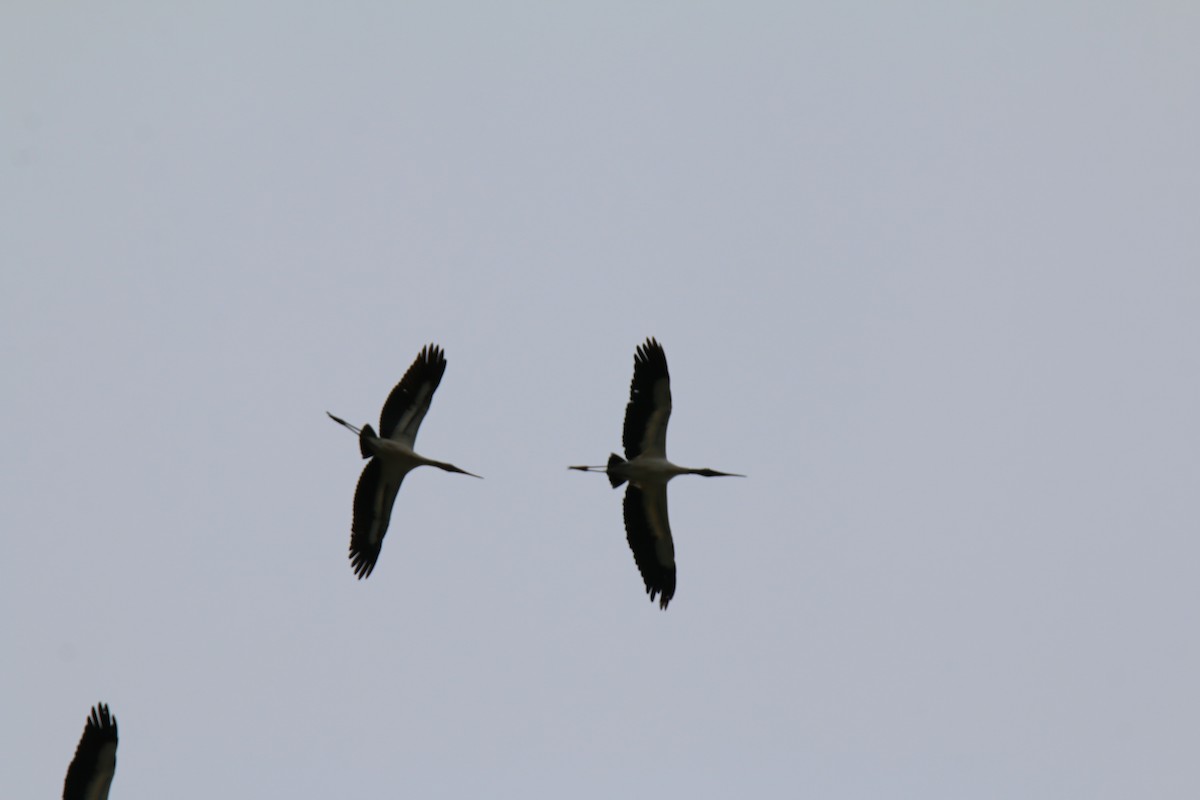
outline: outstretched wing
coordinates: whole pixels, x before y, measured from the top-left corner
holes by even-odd
[[[660,608],[666,609],[675,592],[676,584],[676,571],[673,542],[668,519],[666,483],[651,484],[643,488],[630,483],[624,498],[624,517],[628,543],[651,600],[661,593]]]
[[[380,436],[404,443],[411,449],[414,445],[418,430],[429,408],[432,397],[442,379],[447,363],[442,349],[433,343],[424,347],[398,384],[394,387],[382,409],[380,425]]]
[[[648,338],[644,344],[640,345],[635,355],[634,374],[631,382],[630,399],[627,405],[624,424],[623,441],[626,458],[632,460],[642,455],[658,458],[666,458],[666,432],[672,406],[669,375],[665,353],[661,345],[653,338]]]
[[[117,720],[111,715],[107,705],[102,703],[93,707],[65,778],[63,794],[63,800],[106,800],[115,773],[118,738]]]
[[[358,482],[355,495],[349,556],[356,576],[360,579],[368,577],[374,568],[380,553],[383,539],[387,531],[394,502],[404,476],[403,472],[384,469],[379,458],[372,458],[365,466]]]

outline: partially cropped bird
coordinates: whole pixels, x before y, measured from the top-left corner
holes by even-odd
[[[118,738],[117,720],[111,715],[107,704],[100,703],[92,708],[64,782],[63,800],[106,800],[115,773]]]
[[[414,447],[418,430],[429,408],[431,399],[443,376],[447,363],[442,349],[433,343],[422,349],[399,383],[394,387],[382,409],[379,436],[368,424],[359,429],[327,411],[332,419],[358,435],[362,457],[369,459],[358,481],[354,500],[352,530],[349,552],[352,568],[359,579],[367,578],[375,567],[388,526],[395,498],[405,475],[419,466],[432,466],[450,472],[480,477],[451,464],[428,458],[415,452]]]
[[[614,489],[628,482],[624,500],[624,517],[628,543],[651,600],[659,596],[660,609],[666,609],[676,591],[676,566],[673,541],[668,519],[667,482],[679,475],[746,477],[739,474],[722,472],[707,468],[689,468],[676,465],[666,459],[666,431],[672,408],[669,373],[664,349],[654,338],[649,338],[636,350],[629,402],[626,408],[623,436],[625,459],[611,453],[606,466],[573,466],[568,469],[606,473]]]

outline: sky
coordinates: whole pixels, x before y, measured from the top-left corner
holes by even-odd
[[[0,602],[5,796],[56,797],[91,705],[110,703],[122,735],[111,798],[428,797],[1192,798],[1200,795],[1200,499],[1200,49],[1200,7],[1184,3],[375,3],[52,4],[22,0],[0,13]],[[647,598],[624,537],[620,497],[603,477],[566,471],[618,451],[635,347],[651,335],[665,345],[675,401],[667,450],[675,462],[747,474],[747,479],[678,478],[669,489],[679,588],[665,613]],[[405,480],[376,572],[356,581],[347,557],[352,496],[361,465],[355,440],[324,414],[375,424],[386,395],[426,342],[443,345],[449,364],[417,444],[485,480],[420,469]]]

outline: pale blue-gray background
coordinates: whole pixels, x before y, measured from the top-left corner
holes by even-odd
[[[1193,798],[1200,795],[1200,321],[1200,9],[1189,3],[463,3],[257,4],[27,3],[0,12],[0,468],[3,796],[56,797],[90,705],[108,701],[123,735],[112,798],[449,797]],[[678,462],[748,473],[748,480],[679,479],[670,488],[680,587],[666,614],[647,601],[624,539],[619,498],[602,477],[567,473],[618,448],[634,348],[650,334],[666,345],[676,398],[669,451]],[[376,574],[358,583],[345,558],[358,449],[323,413],[373,422],[388,391],[428,340],[445,346],[450,365],[421,434],[422,451],[485,475],[482,482],[426,469],[406,480]]]

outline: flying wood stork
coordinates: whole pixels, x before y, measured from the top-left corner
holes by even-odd
[[[440,347],[431,343],[422,349],[399,383],[394,387],[382,409],[378,437],[369,424],[359,428],[328,412],[332,419],[358,435],[362,458],[370,458],[359,479],[355,494],[349,555],[354,571],[359,579],[367,578],[375,567],[388,526],[395,498],[405,475],[419,466],[435,466],[445,471],[479,477],[451,464],[427,458],[413,451],[417,433],[445,371],[447,362]]]
[[[63,800],[106,800],[115,773],[118,738],[117,721],[111,714],[107,705],[101,703],[92,708],[64,782]]]
[[[660,595],[660,608],[665,610],[676,591],[676,570],[673,541],[668,519],[667,482],[679,475],[687,475],[745,477],[738,474],[684,467],[673,464],[666,458],[666,433],[672,406],[668,368],[664,349],[654,338],[648,338],[636,351],[629,400],[624,421],[623,442],[626,459],[611,453],[606,466],[573,466],[568,469],[606,473],[614,489],[628,482],[623,506],[627,540],[651,600]]]

